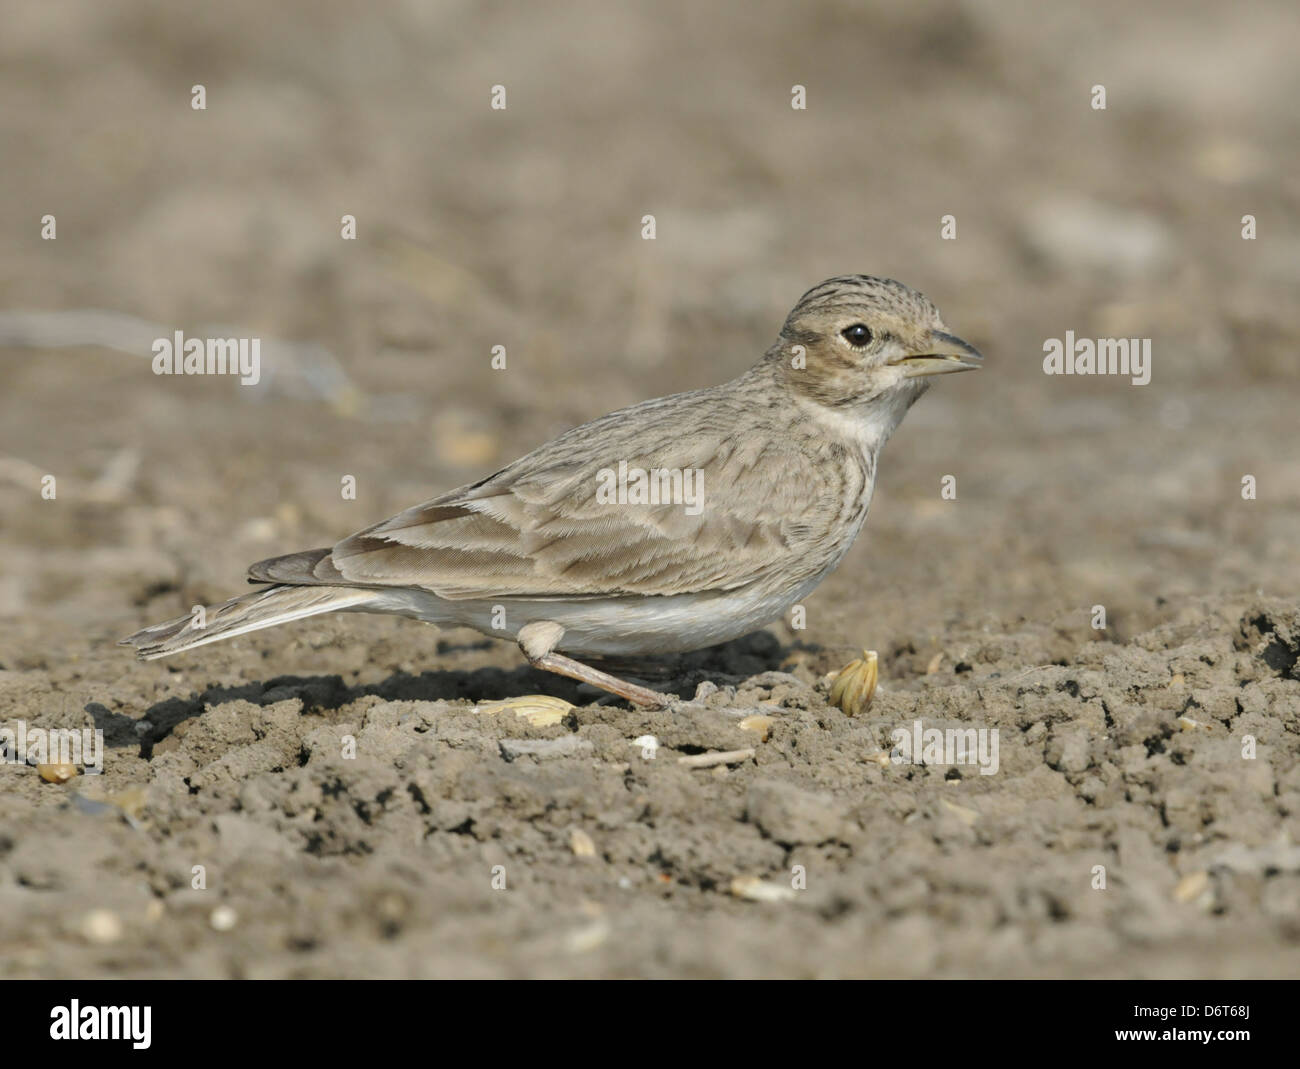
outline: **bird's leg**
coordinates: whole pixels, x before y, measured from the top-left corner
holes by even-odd
[[[667,708],[673,700],[668,696],[606,673],[555,651],[564,631],[563,626],[551,621],[534,621],[520,629],[517,639],[519,646],[532,666],[592,685],[623,698],[636,705],[651,708]]]

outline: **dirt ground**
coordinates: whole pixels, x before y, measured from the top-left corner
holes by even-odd
[[[0,33],[0,152],[4,173],[0,308],[0,727],[101,728],[104,771],[56,785],[15,763],[0,768],[0,975],[11,977],[1282,977],[1300,972],[1300,483],[1297,455],[1300,252],[1300,14],[1293,3],[726,3],[223,3],[14,4]],[[952,328],[987,354],[984,371],[943,380],[911,412],[885,454],[866,531],[844,563],[806,603],[807,617],[665,666],[689,713],[639,712],[528,668],[514,645],[389,617],[319,617],[144,665],[113,643],[127,632],[240,592],[248,562],[335,539],[496,468],[566,428],[638,399],[726,380],[758,358],[799,293],[827,276],[855,271],[897,277],[931,296]],[[150,342],[178,331],[262,338],[262,382],[152,375]],[[1152,381],[1043,374],[1043,343],[1065,335],[1151,338]],[[914,725],[997,731],[999,767],[891,763],[892,732]],[[880,652],[881,689],[856,719],[828,705],[825,677],[867,647]],[[578,706],[548,726],[477,703],[526,694],[555,694]],[[750,747],[753,759],[695,769],[678,758]],[[739,725],[748,714],[769,717],[767,737]]]

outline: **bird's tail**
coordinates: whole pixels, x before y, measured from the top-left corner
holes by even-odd
[[[121,640],[118,644],[134,646],[140,660],[151,660],[289,621],[360,606],[374,598],[374,591],[347,587],[278,585],[234,598],[209,611],[194,614],[145,628]]]

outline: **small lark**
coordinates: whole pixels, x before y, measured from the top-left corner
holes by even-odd
[[[333,545],[265,560],[249,568],[250,582],[272,584],[216,607],[199,628],[187,617],[147,628],[124,640],[146,661],[285,622],[334,611],[390,613],[516,639],[531,665],[598,686],[642,706],[666,706],[668,697],[573,659],[686,652],[742,636],[777,618],[816,587],[841,561],[865,523],[881,448],[934,375],[980,367],[981,354],[947,330],[930,300],[896,281],[864,275],[828,279],[800,297],[771,348],[758,363],[730,383],[640,403],[574,428],[487,478],[416,506]]]

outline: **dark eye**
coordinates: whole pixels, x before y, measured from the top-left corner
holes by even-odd
[[[851,326],[842,331],[842,336],[856,347],[863,347],[870,343],[873,337],[872,332],[866,325],[859,323]]]

